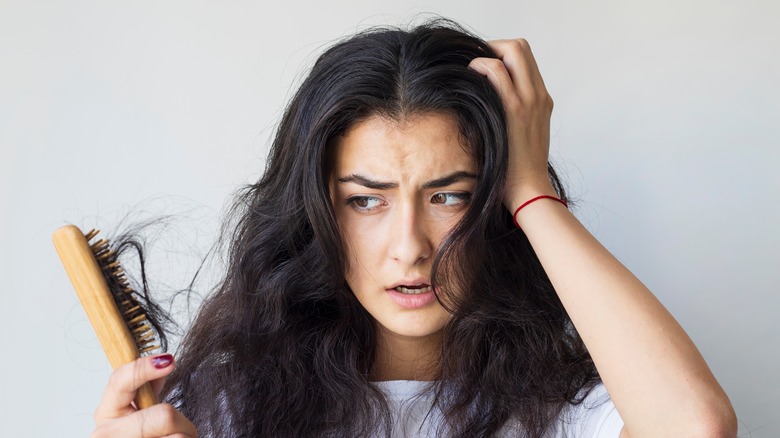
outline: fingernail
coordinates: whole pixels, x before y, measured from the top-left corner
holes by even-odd
[[[152,358],[152,365],[158,369],[162,369],[168,367],[173,361],[173,356],[170,354],[163,354]]]

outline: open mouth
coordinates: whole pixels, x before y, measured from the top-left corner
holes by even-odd
[[[418,286],[398,286],[394,288],[395,291],[401,293],[406,294],[410,294],[415,295],[429,292],[433,291],[430,285],[423,284]]]

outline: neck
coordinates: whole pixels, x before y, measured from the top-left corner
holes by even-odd
[[[428,381],[436,379],[438,372],[438,365],[441,349],[442,333],[438,332],[424,337],[409,337],[388,333],[379,326],[378,331],[377,355],[372,373],[371,380],[377,381],[398,380],[411,380]]]

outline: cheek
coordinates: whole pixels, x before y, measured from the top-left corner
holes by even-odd
[[[342,231],[342,243],[345,251],[346,261],[345,280],[356,297],[365,305],[364,298],[369,297],[381,282],[381,278],[384,266],[382,259],[382,242],[377,240],[377,234],[374,229],[364,233],[354,227],[348,232]]]
[[[342,238],[342,244],[345,252],[346,258],[346,267],[345,271],[346,279],[349,285],[354,288],[355,278],[358,273],[358,269],[360,265],[354,246],[350,244],[348,239]]]
[[[342,246],[344,250],[346,258],[346,268],[345,272],[347,282],[353,290],[357,287],[361,277],[364,275],[367,254],[366,253],[366,238],[356,229],[355,224],[348,221],[340,220],[339,223]]]
[[[357,280],[358,277],[365,276],[372,269],[376,252],[367,236],[362,236],[352,234],[348,235],[342,235],[342,243],[345,250],[347,264],[346,269],[348,280]]]
[[[366,260],[376,253],[378,248],[382,245],[381,238],[385,233],[380,228],[375,219],[371,217],[362,217],[353,213],[346,208],[344,208],[336,214],[342,244],[349,258],[361,261]]]
[[[457,213],[452,215],[451,215],[445,219],[437,219],[433,221],[434,223],[429,229],[429,236],[435,247],[437,253],[442,244],[457,225],[462,215],[463,214]]]

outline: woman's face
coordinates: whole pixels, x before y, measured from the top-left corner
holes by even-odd
[[[432,261],[443,239],[464,214],[475,184],[476,170],[474,162],[460,143],[457,123],[453,117],[437,113],[428,113],[399,122],[376,116],[356,124],[332,143],[331,195],[342,237],[348,256],[346,281],[361,304],[375,319],[384,333],[410,337],[425,337],[440,332],[451,316],[437,301],[429,284]],[[446,297],[447,291],[437,290],[439,296]]]

